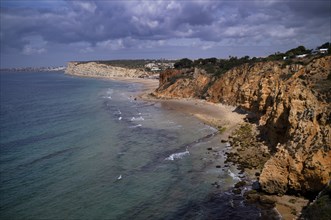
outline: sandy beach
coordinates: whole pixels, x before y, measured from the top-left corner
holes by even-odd
[[[194,99],[171,99],[167,100],[161,99],[155,99],[151,98],[144,100],[150,101],[154,101],[159,102],[162,107],[171,110],[179,111],[196,117],[205,123],[211,126],[221,130],[223,135],[229,135],[240,123],[244,122],[245,115],[234,112],[235,107],[231,106],[227,106],[219,103],[217,104],[208,102],[204,100]]]
[[[119,81],[135,83],[139,83],[143,85],[142,91],[140,94],[136,94],[136,98],[141,100],[158,103],[164,108],[177,111],[194,116],[202,121],[207,124],[218,129],[223,128],[222,131],[223,136],[230,135],[239,124],[244,122],[245,115],[235,112],[236,107],[232,106],[228,106],[220,103],[212,103],[205,100],[197,99],[159,99],[149,94],[156,90],[159,84],[159,81],[155,79],[133,78],[114,77],[109,79]]]

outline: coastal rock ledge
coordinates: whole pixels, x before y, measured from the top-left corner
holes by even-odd
[[[222,103],[235,106],[253,113],[257,116],[257,122],[261,136],[268,146],[272,156],[265,164],[259,179],[262,189],[266,192],[272,194],[297,193],[304,194],[315,194],[323,189],[330,182],[331,167],[331,55],[314,59],[307,63],[286,65],[283,61],[274,61],[251,63],[244,64],[233,68],[222,75],[216,76],[199,69],[168,70],[160,74],[160,85],[153,95],[162,98],[203,98],[209,101]]]
[[[143,78],[147,77],[151,74],[141,69],[126,68],[113,66],[100,63],[96,62],[68,62],[65,72],[67,74],[85,77],[107,78],[123,77],[128,78]]]

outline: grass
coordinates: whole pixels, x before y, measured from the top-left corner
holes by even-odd
[[[226,131],[226,127],[222,126],[218,126],[218,130],[220,134],[224,133]]]

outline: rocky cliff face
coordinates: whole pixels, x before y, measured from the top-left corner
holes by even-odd
[[[331,70],[331,56],[316,59],[305,65],[285,65],[280,62],[267,62],[251,64],[245,64],[234,68],[218,78],[209,75],[200,70],[168,72],[161,74],[159,87],[155,94],[160,97],[203,97],[213,102],[220,102],[241,107],[258,115],[258,123],[262,136],[267,142],[273,156],[266,162],[260,177],[260,183],[263,190],[269,193],[280,193],[293,192],[310,193],[320,191],[330,181],[331,167],[331,82],[330,78]]]
[[[94,62],[88,62],[84,63],[80,62],[69,62],[66,69],[65,73],[72,75],[91,77],[109,78],[114,77],[140,78],[148,77],[150,75],[148,72],[141,70],[137,69],[133,69],[118,67],[111,66],[109,65],[101,64]]]
[[[156,91],[157,96],[161,98],[162,97],[167,98],[171,97],[172,98],[191,98],[196,97],[200,98],[202,94],[206,92],[208,86],[212,79],[203,70],[195,69],[185,69],[183,70],[167,70],[163,72],[160,76],[159,80],[160,86]]]

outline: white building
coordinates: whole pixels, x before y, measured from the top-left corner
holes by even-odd
[[[161,69],[157,66],[155,66],[151,68],[151,71],[160,71]]]
[[[296,58],[303,58],[307,56],[309,54],[300,54],[302,55],[297,55]]]
[[[319,52],[323,54],[328,52],[328,48],[323,48],[319,49]]]

